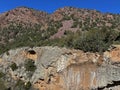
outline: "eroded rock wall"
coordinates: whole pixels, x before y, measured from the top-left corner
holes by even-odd
[[[0,56],[0,70],[7,74],[10,74],[14,81],[15,80],[20,79],[26,82],[30,81],[31,82],[33,87],[38,89],[41,90],[110,90],[108,89],[115,90],[119,90],[120,86],[120,64],[119,60],[120,54],[119,55],[120,49],[116,48],[109,51],[107,51],[102,55],[101,55],[97,53],[84,52],[79,50],[72,50],[64,48],[54,47],[33,47],[35,48],[23,47],[25,48],[20,48],[13,50],[11,50],[5,53]],[[36,69],[35,71],[31,73],[27,71],[26,70],[24,66],[25,61],[30,59],[35,62]],[[13,71],[10,67],[11,63],[13,63],[13,62],[17,64],[18,68],[17,69]]]

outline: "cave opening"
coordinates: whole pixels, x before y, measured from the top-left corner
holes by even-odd
[[[33,50],[29,50],[28,53],[31,54],[35,55],[37,53]]]

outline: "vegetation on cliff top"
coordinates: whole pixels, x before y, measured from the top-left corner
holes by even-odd
[[[78,49],[82,50],[86,52],[88,51],[95,52],[102,52],[108,49],[110,45],[112,45],[114,43],[119,43],[120,41],[120,35],[119,31],[112,30],[111,28],[106,28],[98,29],[92,28],[94,29],[90,29],[87,31],[77,31],[76,33],[70,32],[72,31],[67,31],[65,32],[63,37],[61,38],[50,39],[50,36],[54,34],[56,31],[53,26],[51,30],[50,28],[47,30],[41,31],[40,32],[39,27],[34,29],[30,28],[23,28],[18,26],[16,27],[11,27],[14,28],[13,31],[14,32],[9,32],[10,29],[8,27],[6,30],[2,30],[2,37],[4,37],[4,43],[0,45],[0,53],[4,53],[3,52],[8,50],[14,48],[25,46],[31,46],[29,47],[38,46],[56,46],[72,48]],[[12,29],[10,30],[12,31]],[[10,34],[12,33],[12,35]]]

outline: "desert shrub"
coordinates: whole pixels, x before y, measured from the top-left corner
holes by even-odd
[[[77,28],[77,27],[79,23],[76,21],[75,20],[71,28]]]
[[[117,35],[117,33],[113,31],[109,30],[104,30],[106,31],[102,30],[89,30],[89,31],[81,35],[74,43],[75,43],[74,46],[75,49],[79,49],[85,51],[85,52],[89,51],[94,52],[102,52],[108,49],[111,44],[112,44],[115,39]]]
[[[67,15],[65,15],[63,19],[64,20],[69,20],[73,17],[71,17]]]
[[[25,86],[25,89],[28,90],[29,90],[31,86],[31,82],[27,82]]]
[[[4,77],[5,75],[1,70],[0,73],[0,78]]]
[[[7,86],[6,88],[5,84],[3,80],[0,80],[0,90],[7,90]]]
[[[25,61],[25,67],[26,71],[29,71],[34,72],[36,69],[36,67],[33,60],[29,59]]]
[[[16,84],[15,85],[14,89],[17,90],[25,90],[24,87],[24,82],[22,80],[18,80]]]
[[[18,67],[16,64],[16,63],[12,63],[10,66],[10,68],[14,71],[19,68]]]
[[[5,75],[1,70],[0,72],[0,90],[7,90],[7,87],[5,85],[5,81],[4,83],[3,78]]]
[[[16,84],[15,85],[14,90],[29,90],[31,87],[31,83],[28,81],[25,85],[25,82],[21,80],[18,80]]]

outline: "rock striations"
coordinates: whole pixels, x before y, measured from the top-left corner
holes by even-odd
[[[32,90],[80,90],[119,90],[120,86],[120,61],[119,57],[120,57],[119,51],[120,53],[120,48],[118,47],[109,51],[107,51],[102,55],[101,55],[97,53],[84,52],[79,50],[70,49],[55,47],[49,47],[45,46],[47,47],[38,47],[28,48],[30,47],[19,48],[14,50],[10,50],[0,56],[0,71],[1,71],[7,75],[5,81],[8,88],[9,86],[12,90],[16,90],[13,87],[17,80],[23,80],[25,84],[29,81],[34,89],[30,89]],[[33,73],[33,69],[31,70],[27,70],[25,64],[27,60],[31,60],[33,61],[36,68],[35,69]],[[16,69],[11,68],[11,64],[12,64],[15,63],[17,67]],[[33,66],[27,65],[29,66],[33,68]]]

